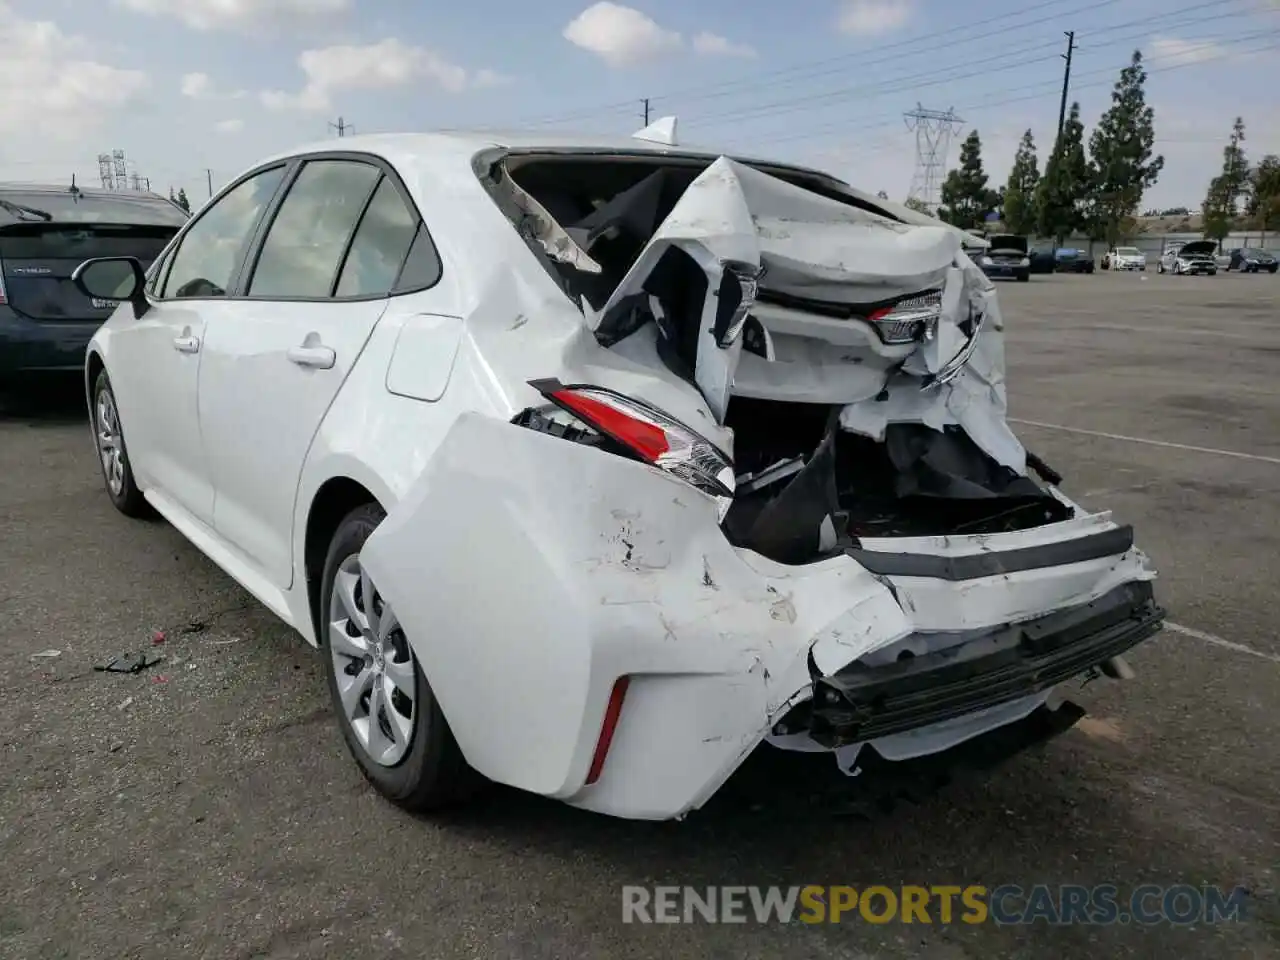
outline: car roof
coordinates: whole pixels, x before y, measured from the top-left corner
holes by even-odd
[[[112,190],[99,187],[81,187],[77,185],[74,190],[83,198],[105,197],[126,202],[157,203],[171,203],[167,198],[155,192],[126,190]],[[59,184],[18,182],[0,182],[0,197],[19,194],[26,196],[45,195],[69,196],[72,192],[69,184]]]
[[[418,163],[435,156],[448,163],[461,159],[468,162],[478,153],[494,148],[513,151],[584,152],[600,152],[663,156],[716,158],[725,155],[748,162],[783,167],[832,179],[839,179],[826,172],[794,163],[738,153],[695,144],[667,145],[626,136],[554,132],[467,130],[443,130],[439,131],[373,134],[311,142],[277,153],[260,162],[266,163],[310,153],[341,151],[366,152],[393,160],[401,158]]]
[[[306,143],[261,159],[251,170],[266,164],[314,153],[345,151],[367,153],[381,157],[403,172],[406,167],[427,170],[438,163],[456,170],[459,163],[469,165],[476,155],[487,150],[607,153],[698,158],[711,161],[723,156],[751,164],[775,167],[824,178],[839,184],[860,200],[905,223],[945,227],[959,233],[965,232],[937,219],[890,200],[885,200],[852,185],[828,172],[799,164],[692,143],[671,145],[620,135],[581,134],[568,132],[467,129],[369,134]]]

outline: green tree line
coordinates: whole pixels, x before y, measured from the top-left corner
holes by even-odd
[[[959,165],[946,176],[941,189],[940,219],[964,229],[979,229],[993,213],[1010,233],[1061,238],[1079,233],[1112,245],[1132,235],[1144,193],[1158,181],[1165,159],[1155,152],[1155,116],[1144,91],[1147,77],[1140,51],[1134,51],[1129,65],[1122,70],[1111,95],[1111,103],[1087,138],[1078,103],[1072,104],[1042,172],[1032,131],[1026,130],[1021,139],[1006,183],[995,189],[983,167],[980,131],[972,130],[961,145]],[[1222,172],[1211,180],[1203,205],[1205,237],[1220,240],[1238,226],[1251,226],[1266,231],[1280,230],[1280,156],[1268,155],[1252,166],[1245,155],[1245,124],[1237,117],[1225,149]]]

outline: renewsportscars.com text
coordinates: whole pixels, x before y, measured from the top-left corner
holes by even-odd
[[[622,891],[622,918],[624,923],[837,923],[841,922],[1016,925],[1042,922],[1052,925],[1166,924],[1183,925],[1241,921],[1248,891],[1239,887],[1229,890],[1211,886],[1173,885],[1142,885],[1124,893],[1117,885],[1002,885],[989,888],[981,885],[825,886],[623,886]]]

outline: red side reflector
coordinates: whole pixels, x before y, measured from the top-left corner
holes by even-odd
[[[652,463],[669,450],[670,446],[666,433],[659,427],[635,418],[604,402],[569,389],[564,389],[552,394],[554,399],[592,426],[633,451],[647,462]]]
[[[629,677],[624,676],[617,679],[614,685],[607,705],[601,730],[586,781],[587,786],[595,783],[600,777],[620,715],[623,703],[629,684]]]

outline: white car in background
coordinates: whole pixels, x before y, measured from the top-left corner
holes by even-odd
[[[1145,271],[1147,266],[1147,259],[1145,255],[1139,248],[1131,247],[1116,247],[1110,250],[1104,257],[1103,269],[1116,270],[1134,270]]]
[[[237,178],[192,218],[147,274],[127,257],[86,261],[74,274],[82,292],[123,302],[90,343],[86,371],[98,455],[111,502],[131,517],[154,509],[308,641],[320,647],[343,737],[365,776],[392,801],[419,810],[462,799],[484,777],[592,810],[633,818],[676,818],[702,805],[759,745],[826,754],[852,774],[867,750],[891,761],[935,753],[990,733],[1010,750],[1068,727],[1082,712],[1062,696],[1074,679],[1129,673],[1120,655],[1161,628],[1151,567],[1128,527],[1070,501],[1052,471],[1023,448],[1005,421],[1003,323],[993,286],[962,251],[960,232],[812,170],[683,149],[663,122],[629,140],[410,134],[355,138],[274,156]]]
[[[1213,276],[1219,271],[1213,254],[1218,244],[1214,241],[1202,241],[1190,242],[1167,248],[1157,264],[1157,272],[1162,274],[1167,273],[1174,275],[1192,275],[1197,274]]]

